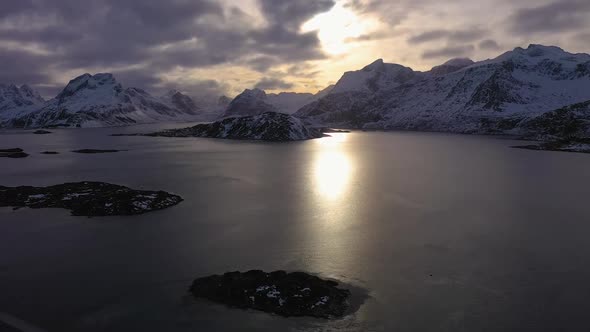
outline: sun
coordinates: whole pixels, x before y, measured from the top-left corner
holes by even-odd
[[[330,11],[317,15],[305,23],[301,28],[302,32],[318,31],[318,36],[325,52],[334,55],[342,54],[350,50],[354,43],[351,39],[357,38],[369,32],[371,26],[371,22],[362,19],[352,11],[341,4],[336,4]]]

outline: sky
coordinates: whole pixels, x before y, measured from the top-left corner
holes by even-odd
[[[73,78],[84,73],[111,72],[124,85],[142,88],[155,94],[161,94],[173,88],[195,96],[224,94],[233,97],[246,88],[260,88],[270,92],[289,91],[314,93],[337,81],[345,71],[357,70],[379,58],[420,70],[427,70],[452,58],[467,57],[477,61],[491,58],[519,46],[525,47],[530,43],[559,46],[571,52],[590,53],[590,0],[457,0],[451,1],[425,0],[97,0],[1,0],[0,8],[0,83],[29,84],[46,97],[53,97]]]

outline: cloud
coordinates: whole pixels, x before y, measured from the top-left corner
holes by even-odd
[[[473,45],[463,45],[459,46],[451,46],[445,47],[438,49],[428,50],[422,53],[422,58],[426,59],[441,58],[445,58],[466,57],[470,55],[475,49]]]
[[[120,74],[121,79],[144,89],[156,85],[163,74],[181,68],[195,69],[224,64],[228,66],[241,65],[263,73],[275,66],[325,58],[316,32],[302,33],[299,27],[307,20],[317,14],[329,10],[334,4],[333,0],[260,0],[258,9],[264,24],[259,23],[252,12],[247,12],[230,3],[208,0],[100,0],[90,1],[68,0],[3,0],[0,16],[0,43],[29,44],[46,51],[44,56],[29,54],[23,48],[3,50],[5,57],[18,51],[23,56],[11,56],[4,64],[11,63],[21,72],[3,69],[0,80],[17,81],[49,84],[52,80],[48,67],[54,72],[53,81],[71,79],[54,76],[66,72],[109,71]]]
[[[421,33],[408,38],[408,42],[411,44],[417,44],[443,39],[445,39],[450,42],[468,42],[476,40],[488,34],[488,31],[478,28],[471,28],[473,29],[457,30],[447,30],[441,29],[437,30],[433,30]]]
[[[293,86],[293,84],[277,78],[269,78],[265,77],[256,84],[255,87],[256,88],[264,90],[280,90],[291,89]]]
[[[498,43],[494,40],[490,39],[488,39],[481,41],[478,45],[479,49],[484,50],[490,50],[495,51],[500,49],[500,47]]]
[[[45,83],[50,82],[50,77],[45,71],[45,56],[36,54],[32,54],[28,52],[20,50],[9,50],[0,48],[0,62],[2,65],[2,70],[0,70],[0,83],[27,84],[34,86]]]
[[[586,0],[559,0],[548,4],[540,6],[519,9],[509,20],[510,31],[522,35],[527,35],[541,33],[556,33],[581,29],[590,23],[590,1]]]

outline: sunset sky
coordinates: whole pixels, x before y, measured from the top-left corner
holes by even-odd
[[[124,85],[144,88],[156,95],[174,87],[193,95],[210,94],[226,94],[232,97],[246,88],[258,87],[271,92],[284,91],[315,92],[338,80],[344,71],[359,69],[378,58],[412,67],[416,70],[426,70],[453,57],[468,57],[477,60],[493,57],[507,50],[532,43],[559,46],[571,52],[590,52],[590,1],[586,0],[458,0],[445,2],[432,0],[240,0],[175,0],[171,1],[147,0],[2,0],[0,15],[0,83],[31,84],[47,97],[52,97],[72,78],[83,73],[112,72]]]

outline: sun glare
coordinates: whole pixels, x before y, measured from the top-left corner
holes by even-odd
[[[331,200],[337,199],[345,193],[349,185],[352,169],[352,164],[345,151],[340,148],[340,144],[347,138],[344,134],[336,134],[332,137],[323,138],[319,141],[322,146],[320,151],[315,161],[315,178],[316,188],[319,194],[324,197]]]
[[[356,15],[352,10],[343,7],[340,3],[328,12],[317,15],[303,25],[302,32],[318,31],[318,35],[324,50],[328,53],[335,55],[344,53],[352,47],[350,39],[359,37],[368,32],[369,24]]]

